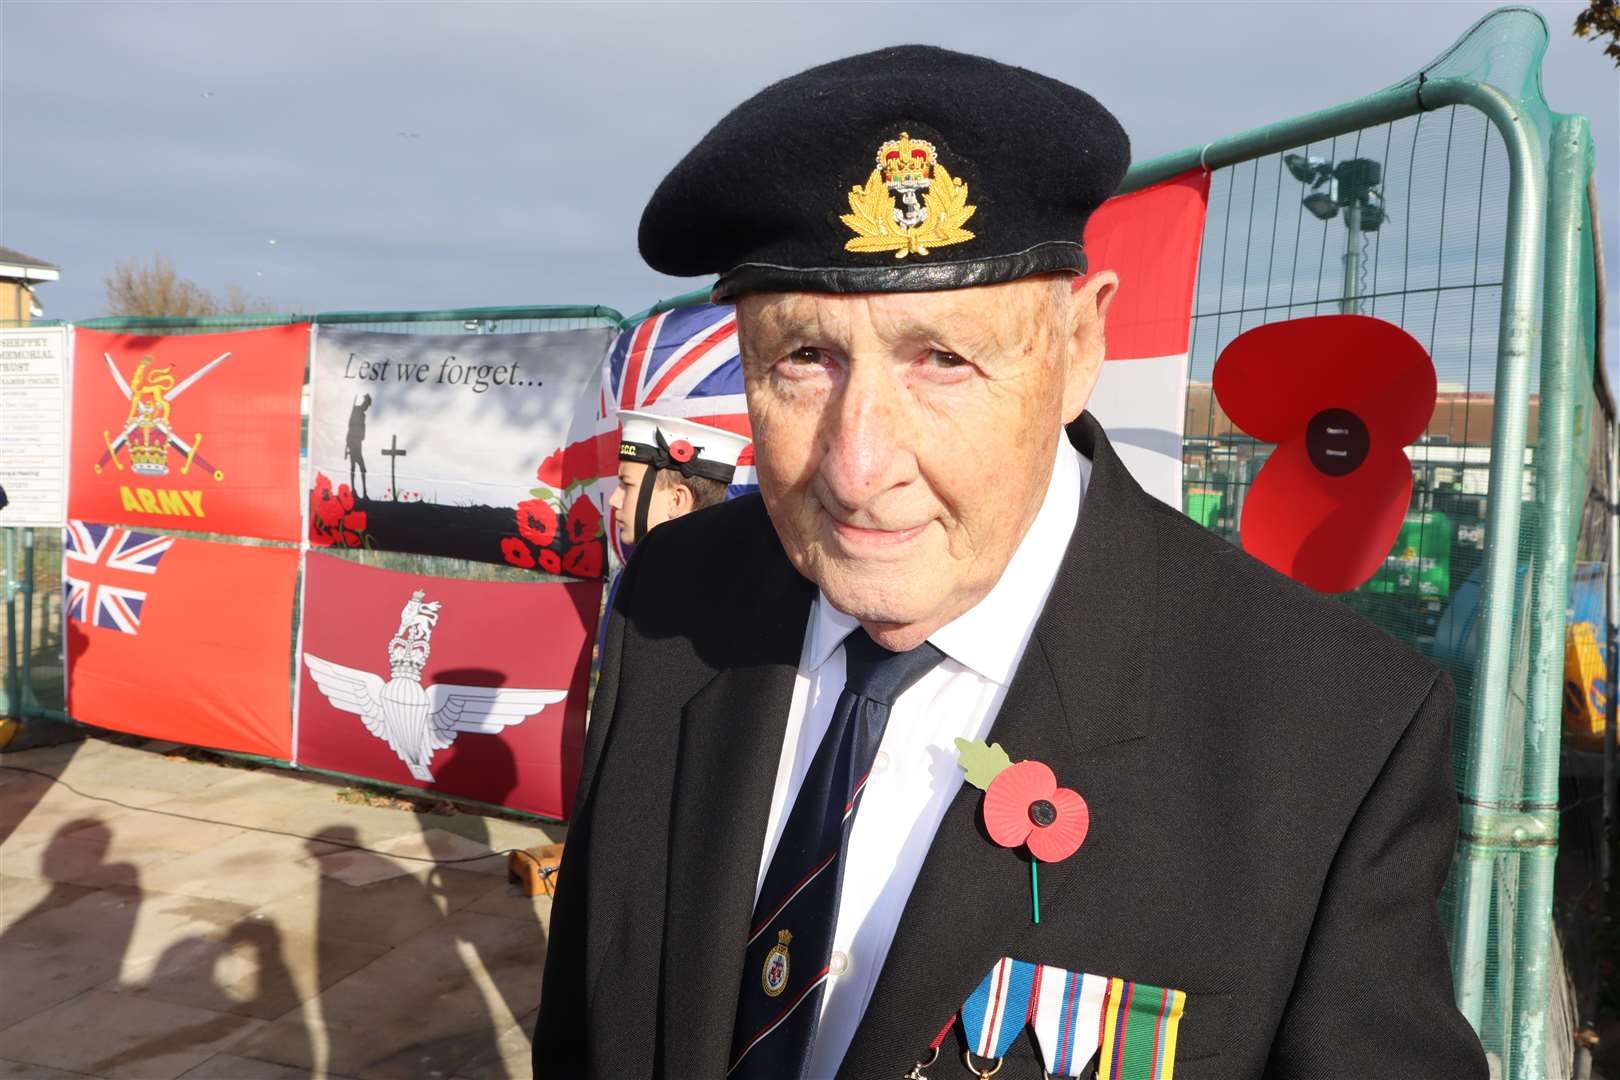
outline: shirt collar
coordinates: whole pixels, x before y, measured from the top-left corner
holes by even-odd
[[[1052,474],[1041,507],[995,586],[980,602],[927,639],[957,663],[1000,685],[1009,683],[1047,599],[1078,518],[1078,512],[1088,485],[1092,463],[1071,446],[1067,438],[1059,435]],[[834,607],[819,591],[813,610],[805,658],[809,671],[819,670],[860,622]]]

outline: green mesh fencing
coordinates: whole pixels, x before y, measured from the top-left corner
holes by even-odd
[[[1341,600],[1448,670],[1459,688],[1454,761],[1463,824],[1453,874],[1440,906],[1451,935],[1458,1003],[1480,1034],[1499,1076],[1567,1076],[1571,1035],[1566,1013],[1551,1011],[1552,889],[1557,843],[1565,614],[1593,435],[1594,279],[1587,185],[1592,163],[1584,119],[1554,114],[1541,97],[1539,71],[1547,40],[1546,22],[1533,10],[1512,7],[1487,16],[1419,74],[1367,98],[1138,165],[1125,182],[1130,191],[1201,165],[1214,171],[1193,312],[1190,390],[1186,420],[1184,510],[1235,542],[1247,492],[1270,449],[1233,428],[1209,390],[1214,361],[1236,335],[1261,323],[1330,312],[1358,312],[1399,324],[1429,349],[1441,386],[1435,414],[1412,451],[1414,489],[1406,521],[1380,572]],[[1324,170],[1336,187],[1312,186]]]

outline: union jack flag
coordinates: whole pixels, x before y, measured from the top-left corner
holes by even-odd
[[[605,364],[603,394],[606,418],[611,419],[616,410],[633,409],[688,419],[746,435],[751,434],[747,416],[734,306],[707,304],[664,312],[619,335]],[[743,453],[732,495],[755,488],[751,448]]]
[[[617,469],[617,412],[622,409],[638,409],[687,419],[747,435],[751,433],[747,415],[734,306],[706,304],[666,311],[620,333],[604,362],[602,382],[593,405],[580,409],[575,420],[591,426],[571,432],[571,442],[594,438],[600,450],[597,467],[602,478],[593,494],[609,518],[606,531],[612,553],[621,564],[625,554],[619,547],[616,517],[606,506]],[[752,448],[744,451],[729,495],[733,497],[757,489]]]
[[[147,594],[142,577],[154,576],[161,561],[175,541],[171,538],[70,519],[64,531],[64,608],[70,619],[132,635],[138,631]]]

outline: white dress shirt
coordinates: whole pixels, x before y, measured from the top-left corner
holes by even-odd
[[[986,738],[1044,606],[1077,520],[1092,465],[1060,434],[1052,475],[1041,507],[996,585],[977,605],[927,638],[947,657],[895,701],[847,844],[830,968],[808,1075],[813,1080],[834,1077],[863,1016],[908,898],[940,822],[963,780],[954,740]],[[819,594],[810,615],[776,777],[755,901],[793,801],[830,722],[845,681],[843,639],[860,625]]]

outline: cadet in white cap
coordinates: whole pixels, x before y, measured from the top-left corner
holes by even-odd
[[[738,458],[752,441],[746,436],[682,418],[662,416],[646,412],[625,410],[620,412],[621,437],[618,485],[609,504],[618,513],[621,542],[636,543],[658,524],[724,501],[735,474]]]

